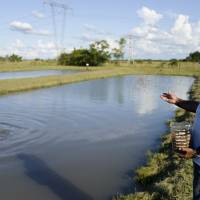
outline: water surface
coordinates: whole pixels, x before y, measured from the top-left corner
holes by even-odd
[[[67,70],[43,70],[39,71],[28,71],[12,72],[0,72],[0,80],[11,79],[28,78],[40,77],[54,75],[61,75],[70,74],[78,72],[79,71]]]
[[[133,169],[144,163],[146,151],[157,147],[159,143],[159,138],[167,129],[165,122],[174,115],[175,107],[162,102],[159,97],[161,93],[170,90],[175,92],[182,98],[187,98],[187,92],[193,82],[193,78],[179,77],[143,76],[129,76],[91,81],[17,94],[0,98],[1,113],[0,118],[0,189],[1,199],[6,200],[16,199],[25,200],[82,200],[87,199],[106,200],[114,194],[121,191],[133,181],[129,176]]]

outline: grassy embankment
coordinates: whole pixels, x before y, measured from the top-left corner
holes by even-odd
[[[0,72],[11,71],[16,71],[39,70],[57,69],[76,70],[82,70],[82,72],[80,73],[64,75],[55,75],[46,77],[30,78],[19,79],[7,80],[0,80],[0,95],[7,94],[13,92],[23,91],[41,88],[54,86],[83,81],[98,79],[107,78],[115,76],[119,76],[135,74],[147,75],[151,74],[158,75],[170,75],[191,76],[200,75],[200,67],[198,64],[188,63],[182,63],[178,66],[170,66],[165,62],[154,62],[150,63],[146,62],[141,63],[137,63],[130,65],[126,63],[118,65],[110,64],[98,67],[87,67],[89,68],[84,67],[56,66],[55,63],[41,62],[30,61],[30,62],[26,61],[21,63],[0,63]]]
[[[132,194],[126,196],[116,197],[113,199],[124,200],[192,200],[192,172],[193,174],[192,160],[187,160],[179,158],[172,150],[171,143],[171,137],[170,133],[163,136],[160,148],[157,153],[148,153],[148,160],[146,166],[140,167],[136,172],[136,181],[142,185],[145,191]],[[169,122],[169,126],[175,121],[188,121],[193,122],[194,115],[185,111],[178,109],[175,116],[173,120]],[[190,94],[190,99],[196,100],[200,100],[200,77],[197,77],[191,89]]]

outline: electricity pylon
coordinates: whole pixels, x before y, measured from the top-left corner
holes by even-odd
[[[44,0],[44,4],[50,6],[51,10],[52,17],[52,21],[54,33],[54,43],[56,48],[57,54],[57,56],[62,52],[64,51],[65,31],[66,29],[66,17],[67,11],[71,9],[66,4],[58,2],[59,1],[51,0]],[[58,12],[58,10],[60,14],[61,12],[62,18],[61,23],[60,33],[59,35],[58,23],[59,23],[56,17],[56,15]]]
[[[127,35],[128,42],[129,56],[129,60],[130,62],[134,62],[134,36],[132,34],[128,34],[130,35]]]

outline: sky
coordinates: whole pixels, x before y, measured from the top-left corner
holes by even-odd
[[[51,8],[48,3],[52,0],[18,0],[14,1],[8,0],[4,1],[0,0],[1,4],[0,11],[0,57],[14,53],[22,56],[27,59],[42,58],[54,58],[57,54],[57,50],[63,48],[66,52],[70,52],[75,48],[87,48],[93,42],[99,40],[107,40],[110,45],[110,49],[119,47],[117,41],[122,37],[127,37],[127,35],[133,35],[133,42],[134,58],[139,59],[161,59],[184,58],[191,52],[200,50],[200,17],[199,12],[200,4],[200,0],[105,0],[53,0],[58,3],[66,5],[66,19],[65,24],[63,19],[63,9],[55,7],[55,19],[53,17]],[[129,55],[128,44],[125,50],[127,59]],[[63,23],[66,27],[63,33]]]

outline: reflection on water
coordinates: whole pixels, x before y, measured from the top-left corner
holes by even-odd
[[[60,75],[76,73],[78,71],[66,70],[42,70],[40,71],[28,71],[12,72],[0,72],[0,80],[9,79],[28,78],[31,78],[38,77],[54,75]]]
[[[153,78],[154,77],[140,77],[136,83],[136,85],[133,89],[134,94],[133,95],[134,98],[137,98],[135,108],[136,106],[137,110],[136,112],[139,114],[145,114],[150,113],[154,110],[155,110],[158,105],[156,100],[155,99],[159,97],[155,95],[159,94],[158,93],[156,90],[157,88],[156,86],[157,84]]]
[[[178,93],[182,98],[188,98],[186,93],[193,82],[193,78],[179,77],[139,76],[122,77],[99,80],[28,92],[15,95],[0,97],[0,104],[1,108],[0,123],[0,186],[1,198],[5,200],[15,199],[16,197],[21,200],[42,200],[46,199],[51,200],[65,199],[69,196],[73,196],[73,199],[85,199],[106,200],[114,194],[121,191],[132,182],[127,175],[129,171],[139,166],[144,160],[146,151],[156,146],[161,134],[166,131],[165,121],[173,116],[174,107],[167,105],[161,101],[159,97],[161,93],[171,89]]]
[[[16,156],[23,161],[26,175],[36,182],[37,183],[41,185],[46,186],[62,200],[70,199],[77,200],[92,200],[92,198],[88,195],[83,192],[78,188],[70,182],[62,177],[57,173],[48,167],[46,163],[37,157],[33,155],[25,154],[20,154]]]

